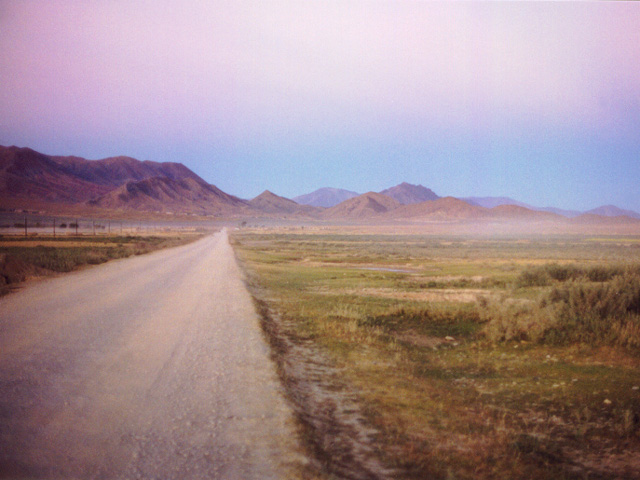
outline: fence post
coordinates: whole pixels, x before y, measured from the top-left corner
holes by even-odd
[[[56,235],[56,219],[54,216],[53,221],[53,236],[55,239]]]
[[[25,215],[24,223],[24,227],[25,237],[29,236],[28,235],[27,230],[27,218]]]

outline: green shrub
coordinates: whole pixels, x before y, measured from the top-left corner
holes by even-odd
[[[625,268],[618,266],[593,266],[586,270],[585,276],[589,281],[596,282],[606,282],[612,279],[617,276],[625,274]]]
[[[584,269],[581,268],[575,265],[568,265],[550,264],[543,267],[552,279],[560,282],[564,282],[571,279],[575,279],[580,277],[584,275]]]
[[[606,265],[597,265],[584,267],[573,264],[567,264],[561,265],[554,263],[533,267],[529,267],[521,272],[516,281],[516,286],[520,288],[529,287],[539,287],[551,285],[553,280],[558,283],[563,283],[568,281],[585,280],[592,282],[607,282],[618,276],[633,273],[640,273],[640,267],[636,266]]]
[[[533,287],[538,287],[550,285],[551,279],[545,267],[530,267],[521,272],[516,281],[516,285],[520,288]]]
[[[610,344],[629,345],[638,343],[640,339],[622,338],[622,332],[634,332],[640,324],[640,274],[625,274],[613,277],[611,281],[595,284],[589,284],[585,282],[574,282],[552,290],[543,303],[546,310],[554,313],[554,323],[544,334],[544,341],[551,343],[578,342],[592,344],[606,343]]]
[[[527,340],[528,341],[540,341],[549,325],[549,319],[543,315],[543,311],[537,307],[535,303],[503,303],[497,304],[488,304],[482,314],[485,324],[482,330],[482,335],[494,342]]]
[[[483,336],[493,341],[525,340],[558,345],[573,343],[580,343],[592,345],[613,345],[635,348],[640,348],[640,274],[629,269],[624,273],[618,274],[616,268],[589,269],[586,275],[593,271],[592,278],[602,278],[611,277],[610,281],[590,282],[584,277],[578,280],[572,280],[555,287],[542,297],[539,302],[511,303],[489,303],[484,307],[478,306],[486,323],[482,331]]]

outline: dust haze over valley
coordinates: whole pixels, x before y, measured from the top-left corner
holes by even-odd
[[[48,2],[3,2],[0,11],[0,334],[0,479],[96,478],[273,479],[307,480],[640,478],[640,146],[637,128],[640,119],[640,7],[634,2],[301,2],[290,0],[267,2],[75,2],[56,0]]]

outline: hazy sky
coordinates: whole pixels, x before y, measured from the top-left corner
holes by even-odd
[[[327,186],[359,191],[380,190],[404,181],[423,184],[441,195],[509,196],[539,206],[585,209],[611,203],[640,211],[640,2],[446,3],[397,1],[108,1],[0,0],[0,144],[27,146],[47,154],[74,155],[95,159],[123,154],[140,159],[181,162],[226,192],[249,199],[267,188],[288,198]]]

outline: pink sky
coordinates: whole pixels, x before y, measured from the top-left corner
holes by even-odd
[[[125,154],[144,159],[183,162],[207,180],[236,195],[251,197],[266,187],[289,197],[328,185],[361,191],[384,188],[404,180],[429,186],[442,195],[510,195],[531,203],[547,203],[569,208],[592,208],[586,191],[597,190],[596,204],[617,202],[640,210],[640,201],[628,179],[640,177],[640,143],[637,130],[640,119],[640,4],[621,2],[470,3],[345,1],[321,2],[155,2],[11,1],[0,3],[0,144],[17,144],[53,154],[73,154],[94,158]]]

